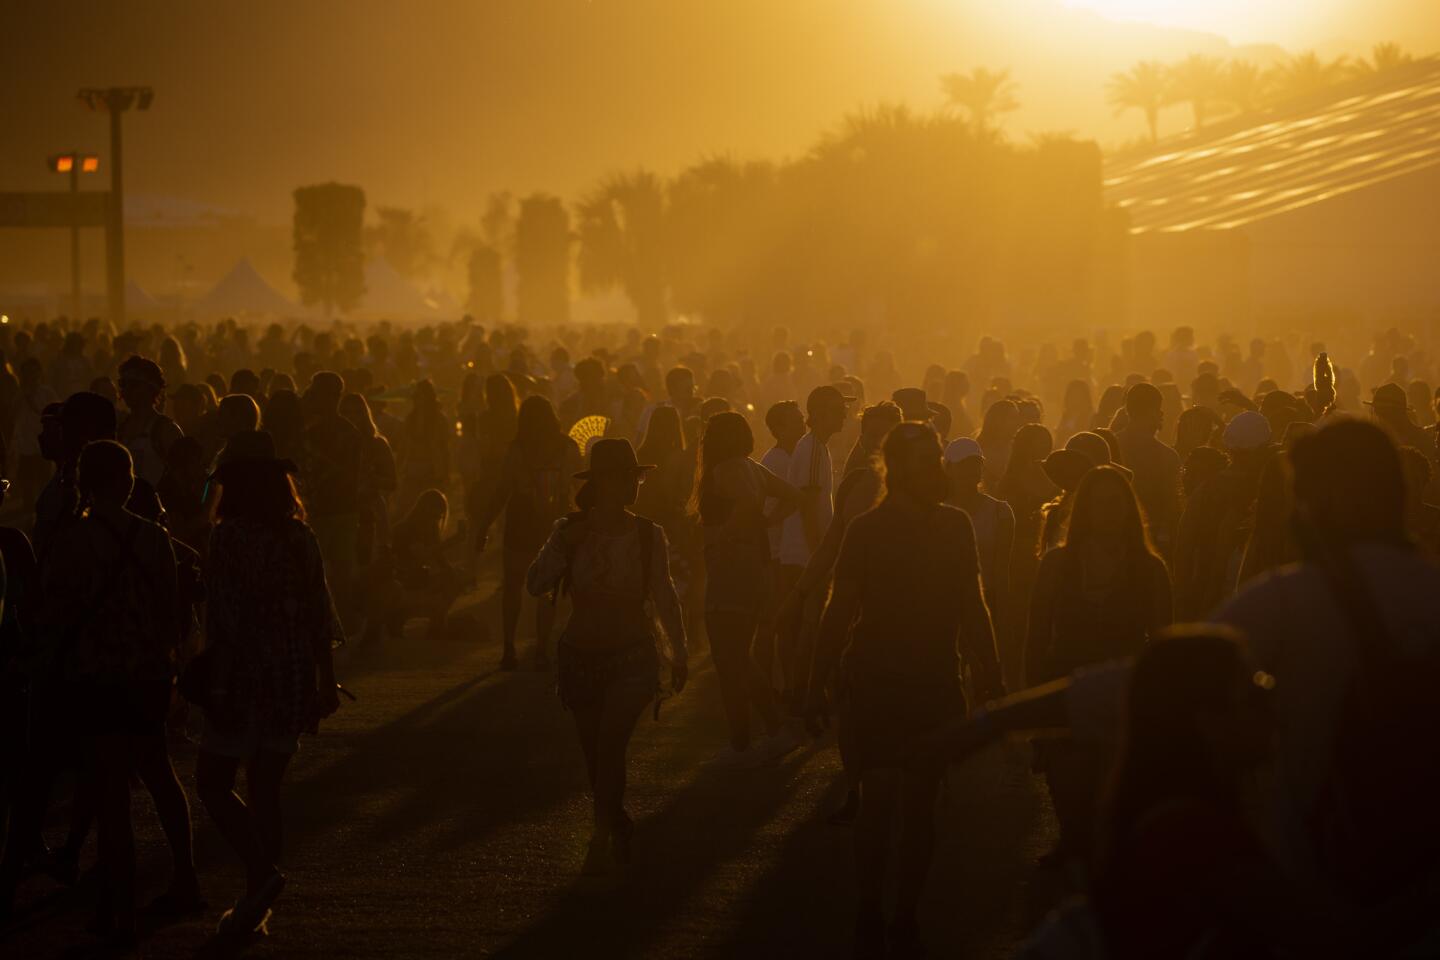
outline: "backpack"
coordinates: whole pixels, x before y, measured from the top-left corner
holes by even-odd
[[[1313,830],[1322,868],[1337,888],[1359,904],[1376,904],[1411,890],[1435,874],[1440,857],[1440,824],[1434,814],[1435,797],[1440,794],[1440,740],[1433,732],[1440,706],[1440,642],[1416,657],[1401,656],[1380,609],[1349,554],[1334,550],[1321,564],[1354,650],[1354,675],[1341,703],[1333,746],[1333,775],[1319,803]]]
[[[636,516],[640,550],[640,561],[643,596],[643,603],[648,604],[651,599],[651,586],[650,582],[653,562],[655,523],[647,518]],[[551,597],[552,604],[557,603],[560,596],[569,592],[571,568],[581,541],[570,544],[566,554],[565,571],[557,583]],[[564,519],[567,526],[571,523],[582,521],[587,517],[583,511],[568,513]]]

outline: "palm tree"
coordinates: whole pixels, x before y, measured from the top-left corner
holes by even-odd
[[[724,155],[705,159],[678,174],[669,185],[666,208],[667,270],[671,306],[677,311],[731,324],[742,322],[764,296],[773,275],[782,272],[772,269],[779,230],[777,175],[774,166],[760,162],[739,162]]]
[[[1203,127],[1213,102],[1219,100],[1224,74],[1221,62],[1216,58],[1200,54],[1192,54],[1169,69],[1171,95],[1175,101],[1187,102],[1191,105],[1196,129]]]
[[[1370,59],[1360,58],[1354,64],[1353,69],[1357,75],[1368,76],[1386,72],[1413,62],[1413,57],[1398,44],[1393,42],[1385,42],[1373,47]]]
[[[1138,109],[1144,113],[1152,142],[1158,139],[1158,116],[1161,109],[1172,102],[1172,89],[1165,65],[1157,61],[1149,60],[1136,63],[1129,71],[1113,75],[1107,86],[1107,99],[1118,116],[1131,109]]]
[[[1008,69],[993,71],[983,67],[978,67],[967,73],[951,73],[941,77],[941,85],[950,106],[962,108],[968,113],[973,129],[981,134],[991,132],[998,115],[1015,111],[1020,105],[1016,95],[1019,86],[1012,80]]]
[[[1347,57],[1341,57],[1331,61],[1323,60],[1314,50],[1295,55],[1271,70],[1270,81],[1278,99],[1293,99],[1313,95],[1336,85],[1345,79],[1349,71]]]
[[[535,193],[521,202],[514,232],[514,265],[516,273],[516,302],[517,322],[525,327],[564,324],[569,319],[569,287],[571,235],[569,217],[564,205],[557,197]]]
[[[1242,114],[1248,114],[1257,109],[1265,100],[1268,89],[1268,78],[1265,72],[1254,62],[1237,60],[1229,63],[1220,80],[1219,101]]]
[[[666,269],[665,190],[657,175],[642,170],[631,174],[609,176],[578,205],[579,264],[581,288],[588,291],[604,291],[619,286],[636,309],[637,319],[642,329],[654,331],[664,325],[666,314]]]

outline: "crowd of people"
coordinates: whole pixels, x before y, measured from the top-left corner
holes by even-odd
[[[417,642],[406,623],[424,620],[426,642],[473,641],[476,630],[455,614],[498,525],[502,670],[520,669],[521,620],[533,595],[534,669],[554,670],[593,786],[594,832],[581,871],[601,875],[628,863],[635,824],[624,806],[626,751],[638,717],[686,685],[692,651],[709,648],[726,725],[716,765],[767,766],[833,730],[848,789],[830,821],[852,827],[857,875],[856,956],[918,956],[924,948],[919,908],[935,844],[937,800],[946,769],[1002,734],[1027,732],[1060,829],[1044,862],[1075,896],[1024,948],[1029,956],[1213,956],[1398,955],[1434,940],[1440,830],[1420,807],[1440,784],[1440,752],[1425,742],[1440,661],[1440,498],[1435,487],[1440,356],[1394,329],[1337,365],[1323,343],[1298,337],[1203,343],[1181,326],[1162,349],[1153,333],[1033,346],[1015,358],[988,336],[971,355],[909,371],[860,331],[835,342],[678,324],[650,337],[633,328],[485,329],[468,320],[425,327],[202,324],[126,328],[62,319],[0,325],[0,465],[4,466],[3,765],[0,799],[9,818],[0,865],[0,923],[11,914],[20,883],[41,870],[72,884],[93,823],[104,892],[93,930],[112,944],[133,944],[139,916],[192,916],[206,909],[191,850],[192,815],[168,748],[188,706],[202,716],[194,791],[245,872],[246,894],[221,916],[221,935],[242,938],[261,928],[283,887],[281,787],[299,740],[340,706],[332,652]],[[170,889],[139,907],[129,803],[132,775],[152,796],[174,858]],[[51,850],[43,832],[60,784],[73,784],[67,840]],[[899,886],[887,913],[886,883],[893,858]]]

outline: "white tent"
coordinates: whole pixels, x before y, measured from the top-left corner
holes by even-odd
[[[304,310],[274,289],[255,269],[247,258],[242,258],[194,307],[195,312],[208,316],[232,314],[260,314],[294,316],[302,314]]]

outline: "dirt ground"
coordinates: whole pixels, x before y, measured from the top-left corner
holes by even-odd
[[[824,822],[843,794],[833,741],[823,740],[771,766],[750,770],[721,769],[707,763],[725,743],[715,678],[706,655],[696,657],[691,684],[680,697],[665,702],[659,721],[643,718],[632,746],[628,805],[638,824],[633,863],[623,875],[593,881],[577,876],[590,826],[583,762],[549,675],[533,669],[500,673],[493,577],[485,577],[468,603],[481,627],[463,640],[432,644],[416,634],[374,656],[342,656],[341,679],[360,696],[304,744],[286,782],[288,887],[276,907],[269,934],[243,950],[246,957],[381,957],[614,958],[847,957],[850,952],[854,890],[849,831]],[[1053,840],[1053,818],[1021,748],[1002,746],[976,758],[949,776],[940,808],[941,840],[921,921],[932,956],[1007,957],[1030,923],[1025,904],[1035,861]],[[0,957],[90,957],[87,891],[65,891],[43,876],[22,888],[19,923],[0,944]],[[210,908],[202,920],[165,927],[147,935],[140,951],[150,959],[224,955],[209,939],[218,915],[241,892],[242,874],[193,798],[199,864]],[[147,794],[137,788],[134,796],[143,899],[163,891],[169,859]],[[177,749],[177,769],[193,797],[193,748]],[[61,809],[50,838],[57,843],[65,828]]]

